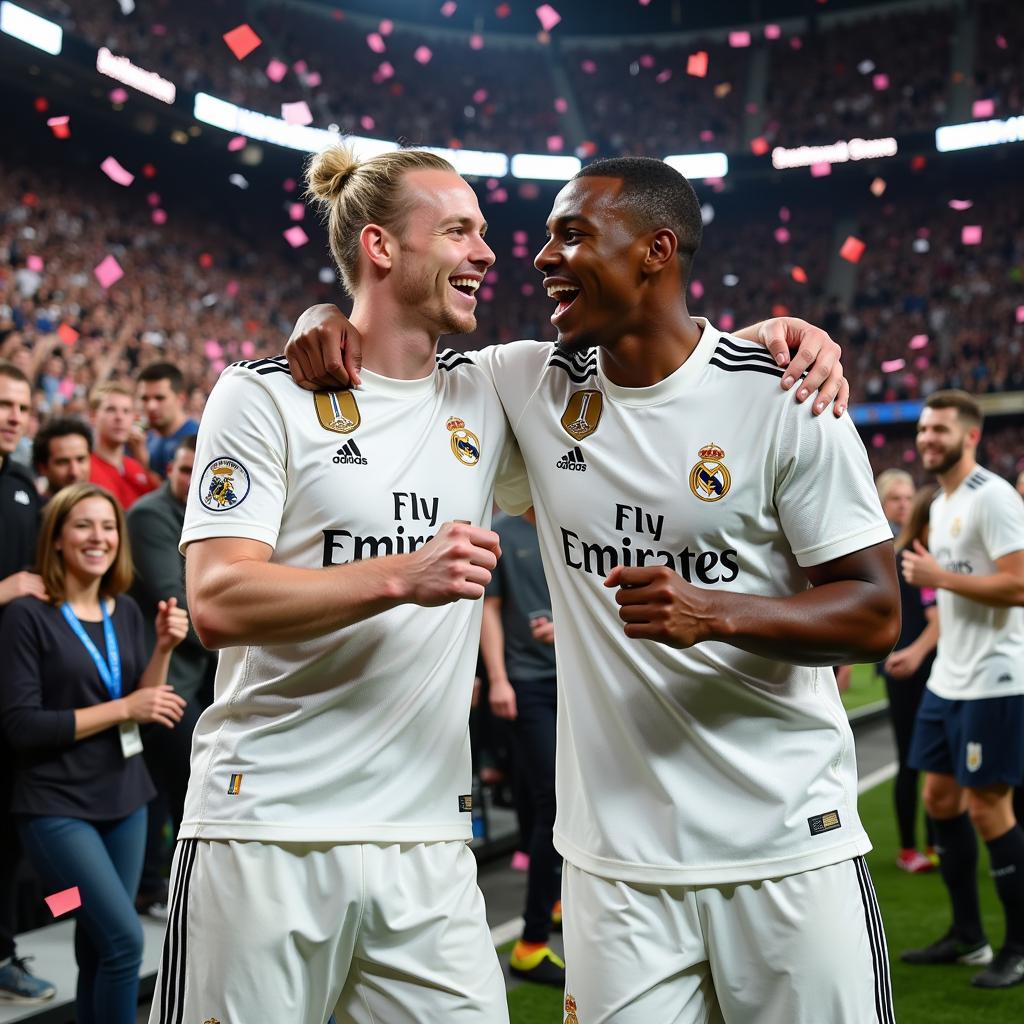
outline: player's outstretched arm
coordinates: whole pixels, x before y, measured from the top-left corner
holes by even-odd
[[[271,563],[272,548],[262,542],[238,538],[213,538],[192,542],[186,550],[186,588],[193,624],[204,645],[212,649],[234,646],[264,646],[310,641],[405,603],[434,607],[462,599],[481,599],[501,551],[497,535],[491,531],[460,523],[445,523],[430,541],[412,554],[379,557],[322,569],[308,569]]]
[[[849,383],[844,376],[841,360],[842,348],[823,330],[802,319],[787,316],[765,320],[735,332],[735,336],[764,345],[774,357],[779,366],[789,368],[781,382],[782,389],[789,390],[800,380],[800,385],[796,393],[796,402],[801,403],[817,391],[817,396],[812,408],[813,415],[819,415],[833,401],[833,415],[839,417],[844,413],[849,403]],[[801,380],[805,370],[807,375]]]
[[[764,657],[795,664],[827,666],[883,660],[893,648],[900,634],[900,602],[892,542],[884,542],[806,570],[812,588],[789,597],[764,597],[695,587],[667,567],[616,567],[604,582],[614,589],[627,636],[685,648],[704,641],[721,641]]]

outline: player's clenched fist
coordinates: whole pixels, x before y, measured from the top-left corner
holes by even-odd
[[[409,556],[409,573],[408,580],[412,603],[427,606],[438,606],[464,598],[477,600],[482,598],[500,553],[499,537],[495,532],[466,524],[445,522],[436,535],[425,545]]]
[[[619,616],[625,624],[625,633],[629,638],[653,640],[677,648],[687,648],[711,637],[711,619],[710,598],[707,592],[683,580],[681,576],[667,567],[629,567],[617,566],[605,580],[605,587],[617,588],[615,598],[620,607]]]

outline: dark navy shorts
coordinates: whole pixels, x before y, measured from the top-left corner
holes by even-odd
[[[1002,784],[1016,786],[1024,784],[1024,695],[1018,695],[972,700],[948,700],[926,690],[917,714],[908,757],[909,766],[917,770],[953,775],[961,786],[973,788]]]

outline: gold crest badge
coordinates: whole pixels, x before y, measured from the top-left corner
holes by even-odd
[[[564,1001],[565,1015],[564,1024],[579,1024],[577,1014],[577,1005],[573,996],[567,993]]]
[[[955,538],[959,536],[962,530],[962,523],[960,517],[958,516],[953,519],[950,530],[951,536]]]
[[[471,466],[475,465],[479,462],[481,451],[481,446],[477,435],[465,427],[465,423],[461,418],[453,416],[448,419],[446,427],[451,433],[450,444],[453,453],[462,465]]]
[[[580,440],[594,433],[598,427],[603,409],[603,394],[598,390],[585,390],[573,393],[560,420],[562,426],[575,440]]]
[[[204,1024],[220,1024],[220,1021],[215,1018],[210,1018],[202,1023]]]
[[[327,430],[343,434],[352,433],[360,424],[360,414],[354,394],[348,390],[318,392],[314,394],[315,407],[320,425]]]
[[[699,461],[692,467],[689,477],[689,485],[693,494],[702,501],[713,502],[720,500],[727,494],[731,486],[731,474],[723,462],[726,453],[718,444],[710,443],[699,450]]]
[[[982,764],[982,744],[977,742],[968,742],[966,745],[966,767],[968,771],[975,772],[979,770]]]

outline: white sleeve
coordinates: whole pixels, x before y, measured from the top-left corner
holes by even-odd
[[[1007,555],[1024,549],[1024,503],[1014,489],[1003,481],[997,480],[985,489],[985,495],[975,502],[981,513],[979,524],[980,533],[988,555],[993,562]]]
[[[804,567],[818,565],[893,538],[881,508],[866,451],[849,416],[836,420],[830,413],[817,417],[811,415],[809,405],[797,405],[789,395],[779,399],[786,402],[776,441],[775,502],[784,534],[798,563]]]
[[[195,468],[189,493],[180,545],[181,552],[193,541],[217,537],[236,537],[260,541],[275,548],[287,493],[286,436],[282,412],[257,375],[241,366],[230,366],[222,374],[208,398],[198,434]]]
[[[487,372],[500,399],[513,430],[540,384],[553,348],[551,343],[528,340],[522,340],[500,345],[491,346],[475,352],[466,353],[480,368]]]

